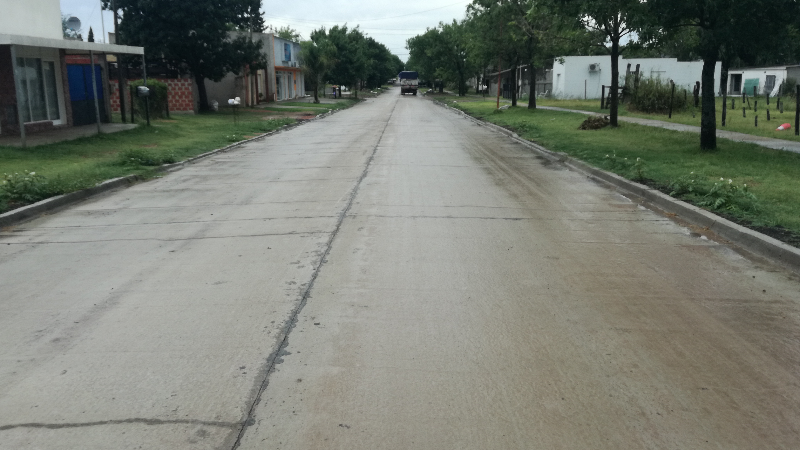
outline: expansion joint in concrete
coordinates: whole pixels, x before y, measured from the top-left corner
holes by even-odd
[[[298,304],[293,310],[282,331],[282,338],[279,344],[267,358],[266,367],[263,371],[264,376],[253,401],[249,407],[247,415],[243,421],[236,440],[232,446],[232,450],[238,449],[248,427],[256,423],[255,418],[255,411],[261,399],[269,384],[269,378],[279,360],[280,356],[288,345],[289,334],[296,324],[298,316],[307,303],[316,280],[332,248],[333,243],[350,211],[357,196],[362,183],[368,174],[373,161],[396,108],[396,103],[389,114],[360,176],[348,196],[346,205],[340,213],[336,224],[326,244],[325,249],[320,257]]]

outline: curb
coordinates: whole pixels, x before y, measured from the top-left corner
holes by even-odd
[[[126,188],[146,180],[140,175],[131,175],[104,181],[92,187],[77,191],[45,199],[33,204],[18,208],[0,215],[0,228],[11,226],[51,211],[78,203],[92,196],[120,188]],[[361,101],[337,110],[330,110],[311,119],[296,122],[264,134],[195,156],[180,162],[169,164],[165,164],[155,169],[155,173],[166,172],[173,172],[183,169],[188,165],[217,154],[227,152],[245,144],[265,138],[295,128],[312,121],[328,117],[336,113],[350,108],[360,103]]]
[[[675,221],[682,221],[699,228],[710,237],[725,244],[731,244],[749,253],[766,258],[800,275],[800,249],[794,247],[768,236],[735,223],[706,210],[669,196],[660,191],[624,178],[616,174],[596,168],[562,153],[554,152],[522,138],[515,133],[498,125],[481,120],[437,100],[432,100],[437,104],[461,115],[480,125],[505,135],[554,162],[560,162],[572,170],[579,172],[596,181],[612,186],[649,209],[663,213]]]

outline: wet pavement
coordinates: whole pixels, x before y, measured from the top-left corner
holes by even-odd
[[[0,232],[0,448],[342,449],[719,448],[796,448],[800,443],[800,279],[766,263],[750,261],[725,246],[706,239],[557,164],[546,161],[519,144],[418,97],[400,96],[397,89],[353,108],[214,157],[160,179],[112,193]]]

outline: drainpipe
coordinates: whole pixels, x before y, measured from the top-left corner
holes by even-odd
[[[12,67],[17,100],[16,98],[18,121],[20,131],[22,147],[27,147],[26,131],[25,128],[23,114],[20,107],[20,99],[23,97],[22,92],[21,80],[17,78],[18,70],[16,51],[16,46],[12,45],[10,48],[12,63]]]
[[[90,58],[92,81],[92,86],[94,97],[94,102],[96,117],[98,134],[102,134],[101,127],[101,122],[99,108],[99,104],[96,78],[94,58],[94,52],[90,50],[89,52]]]

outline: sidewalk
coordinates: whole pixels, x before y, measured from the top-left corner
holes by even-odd
[[[790,141],[746,134],[717,129],[716,133],[717,137],[734,141],[750,143],[773,149],[800,153],[800,142]],[[700,127],[656,120],[622,116],[618,116],[618,120],[626,122],[684,132],[700,133]],[[580,110],[576,110],[557,107],[538,106],[539,109],[585,114],[586,115],[598,115],[598,113]]]
[[[44,132],[34,133],[27,135],[27,143],[28,147],[32,147],[77,139],[98,134],[97,125],[92,123],[92,125],[58,128]],[[134,129],[139,125],[136,124],[107,123],[101,125],[102,134],[107,134]],[[21,138],[18,136],[0,136],[0,146],[7,146],[22,147]]]

